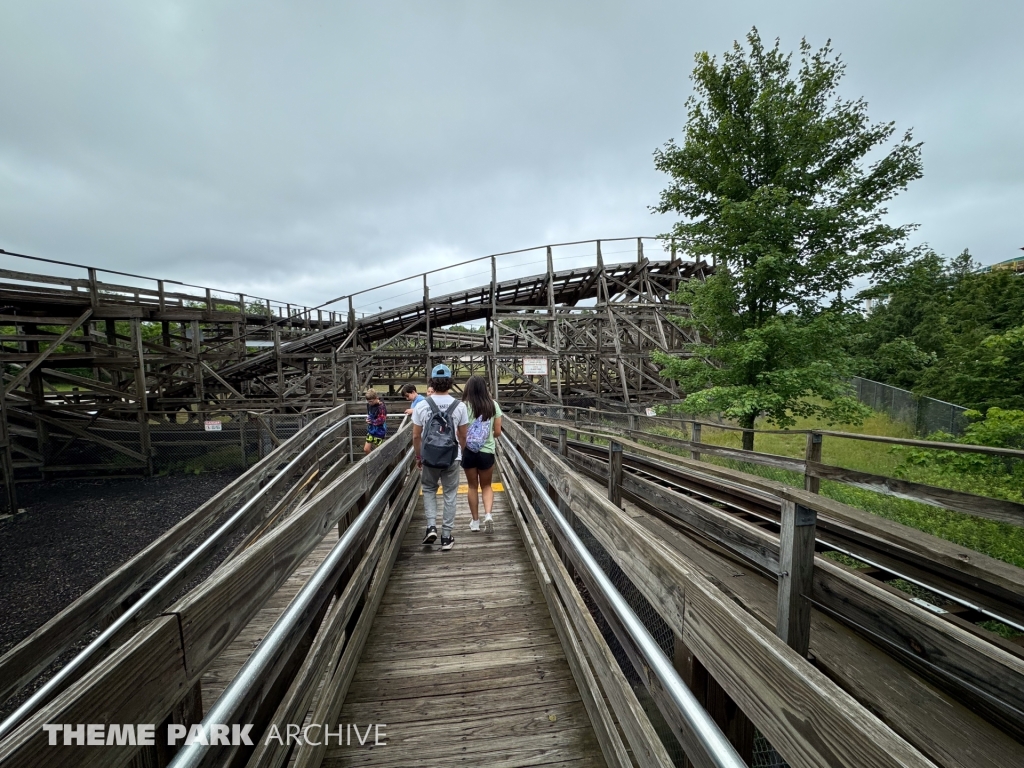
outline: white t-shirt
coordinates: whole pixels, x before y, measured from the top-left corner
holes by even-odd
[[[445,413],[454,405],[454,410],[452,414],[452,421],[456,429],[468,423],[468,415],[466,407],[462,402],[447,394],[436,394],[423,400],[413,408],[412,419],[414,425],[422,427],[431,417],[432,411],[427,399],[432,399],[440,412]],[[462,454],[461,445],[459,444],[457,460],[461,462]]]

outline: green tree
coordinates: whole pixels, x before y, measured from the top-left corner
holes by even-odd
[[[984,272],[966,251],[948,262],[930,251],[895,270],[891,276],[862,294],[874,300],[871,310],[851,342],[850,349],[862,358],[863,374],[922,394],[984,411],[989,408],[1024,409],[1024,277],[1005,271]]]
[[[908,257],[904,245],[910,227],[886,224],[884,203],[921,175],[920,149],[909,132],[893,143],[894,123],[871,123],[864,100],[848,101],[837,96],[844,66],[829,45],[815,52],[802,40],[798,67],[776,44],[766,49],[755,28],[747,36],[749,51],[737,42],[720,60],[704,52],[697,55],[682,144],[671,141],[655,152],[655,166],[672,178],[653,211],[682,215],[668,235],[692,255],[712,261],[718,267],[706,281],[686,284],[677,298],[692,307],[689,316],[676,321],[701,335],[682,357],[656,356],[665,376],[677,379],[688,394],[683,408],[692,413],[722,412],[748,428],[762,412],[776,425],[791,426],[795,417],[817,414],[831,421],[858,421],[864,410],[849,397],[841,380],[853,372],[854,360],[844,350],[844,339],[850,331],[854,281],[886,274]],[[745,445],[752,446],[752,434],[745,434]]]

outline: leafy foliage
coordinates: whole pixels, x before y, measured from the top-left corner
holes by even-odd
[[[863,295],[874,301],[871,312],[858,330],[850,350],[862,357],[864,375],[932,397],[984,411],[989,408],[1024,409],[1024,277],[1008,272],[981,272],[967,251],[949,262],[930,251],[902,266]]]
[[[697,54],[683,144],[670,141],[655,153],[655,166],[672,177],[654,210],[683,216],[668,235],[693,255],[715,261],[718,269],[704,282],[685,285],[677,299],[693,308],[678,324],[700,331],[700,339],[684,358],[656,357],[666,376],[678,379],[690,393],[683,407],[691,413],[723,412],[749,427],[762,411],[777,425],[790,426],[795,415],[817,414],[830,421],[858,420],[865,413],[839,382],[853,371],[852,358],[844,351],[853,280],[884,275],[908,258],[902,246],[910,228],[885,224],[883,203],[921,175],[920,149],[909,133],[883,152],[894,133],[893,123],[870,123],[866,102],[842,100],[836,92],[845,67],[827,45],[816,52],[802,40],[798,67],[779,47],[765,48],[756,29],[747,34],[749,52],[738,43],[720,60],[705,53]],[[870,165],[866,156],[882,152]]]
[[[975,487],[970,490],[986,495],[1024,502],[1024,460],[932,449],[902,448],[897,450],[902,460],[894,474],[903,477],[912,476],[944,485],[953,477],[960,484],[968,483]],[[967,416],[972,420],[962,437],[954,442],[1024,450],[1024,410],[1006,410],[992,406],[984,416],[978,411],[968,411]],[[953,442],[952,436],[937,432],[931,439]]]

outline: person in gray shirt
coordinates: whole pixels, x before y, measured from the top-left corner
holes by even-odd
[[[436,494],[439,484],[443,490],[442,551],[448,551],[453,547],[456,504],[460,475],[462,451],[465,447],[468,424],[468,414],[465,405],[448,394],[452,384],[451,370],[443,363],[432,368],[430,382],[433,393],[416,405],[412,412],[413,432],[413,444],[418,466],[421,470],[421,483],[427,527],[423,545],[431,545],[437,538],[436,522],[437,510]],[[432,402],[441,413],[450,415],[452,424],[455,428],[458,447],[455,461],[447,468],[423,465],[421,450],[424,425],[434,416],[428,400]]]

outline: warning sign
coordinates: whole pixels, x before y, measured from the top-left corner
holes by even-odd
[[[205,431],[222,431],[222,422],[215,420],[204,421],[204,427]]]
[[[548,362],[547,358],[539,357],[541,358],[523,358],[523,369],[524,375],[533,376],[548,376]]]

